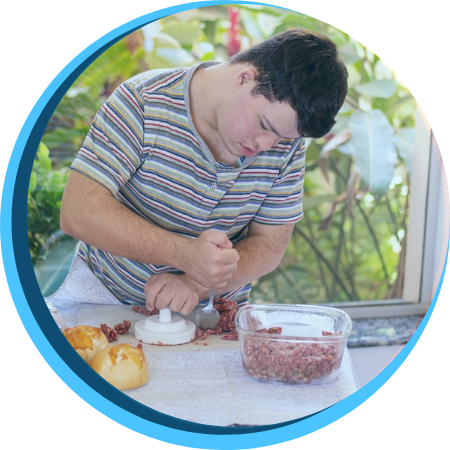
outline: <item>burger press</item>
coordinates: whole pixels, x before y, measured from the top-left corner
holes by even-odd
[[[154,315],[140,321],[135,324],[135,338],[145,343],[159,345],[177,345],[191,342],[195,337],[196,331],[196,327],[194,323],[179,316],[173,315],[169,308],[165,308],[160,311],[159,315]]]

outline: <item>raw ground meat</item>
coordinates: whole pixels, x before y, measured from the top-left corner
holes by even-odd
[[[267,328],[263,328],[258,330],[255,331],[261,333],[274,334],[281,334],[282,330],[282,328],[280,327],[272,327],[268,329]]]
[[[118,324],[114,326],[114,330],[118,333],[117,334],[123,335],[127,333],[131,326],[131,322],[129,320],[125,320],[120,324]]]
[[[287,342],[264,337],[246,336],[242,348],[243,365],[250,376],[263,380],[290,383],[309,383],[313,380],[331,374],[334,370],[339,368],[341,360],[340,343],[336,342],[325,343],[321,342]],[[325,332],[325,336],[342,334]],[[257,331],[265,333],[263,330]]]
[[[223,340],[235,341],[239,340],[238,332],[236,330],[227,334],[222,337]]]
[[[209,335],[213,333],[213,329],[203,330],[197,327],[196,332],[196,339],[199,340],[205,340]]]
[[[139,305],[136,305],[132,307],[132,311],[138,313],[148,316],[152,316],[158,314],[159,314],[159,310],[156,308],[155,308],[151,311],[150,311],[146,308]]]
[[[131,326],[131,322],[128,320],[124,320],[123,322],[114,326],[114,328],[109,327],[105,324],[100,324],[100,328],[101,330],[105,335],[109,343],[118,339],[118,334],[123,335],[127,333]]]
[[[322,331],[322,336],[335,336],[342,335],[342,331],[336,332],[334,332]]]
[[[219,298],[214,298],[214,307],[219,313],[220,317],[217,326],[213,329],[202,330],[197,327],[196,338],[202,340],[206,339],[208,335],[212,334],[219,335],[225,332],[229,332],[222,337],[223,340],[238,340],[238,334],[235,325],[235,319],[238,309],[237,304],[231,300]]]
[[[113,329],[109,327],[105,324],[100,324],[100,328],[106,337],[109,343],[110,342],[117,340],[118,338],[117,332]]]

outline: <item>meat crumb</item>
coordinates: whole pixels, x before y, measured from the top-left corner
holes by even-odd
[[[131,326],[131,322],[128,320],[124,320],[123,322],[114,326],[114,328],[109,327],[107,324],[100,324],[100,328],[101,330],[105,335],[109,343],[118,339],[118,335],[124,335],[127,333]]]
[[[220,319],[214,331],[221,331],[213,334],[221,334],[224,332],[228,332],[229,334],[223,336],[222,339],[227,340],[238,340],[238,337],[235,324],[235,318],[239,308],[236,303],[228,299],[216,298],[214,302],[214,306],[218,311],[220,315]]]
[[[117,334],[123,335],[127,333],[131,326],[131,322],[128,320],[124,320],[123,322],[114,326],[114,330],[118,333]]]
[[[151,311],[150,311],[146,308],[139,305],[136,305],[132,307],[132,311],[138,313],[148,316],[151,316],[159,314],[159,310],[156,308],[155,308]]]
[[[100,324],[100,328],[106,337],[109,343],[110,342],[117,340],[118,338],[117,332],[113,329],[105,324]]]
[[[280,327],[272,327],[268,329],[267,328],[263,328],[258,330],[255,331],[261,333],[276,334],[281,334],[282,332],[282,328]]]

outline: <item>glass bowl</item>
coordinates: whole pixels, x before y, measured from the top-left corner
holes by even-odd
[[[352,326],[350,317],[342,310],[325,306],[265,304],[266,305],[246,305],[238,311],[235,321],[239,337],[243,366],[247,374],[254,379],[266,381],[297,384],[304,383],[320,384],[333,381],[337,376],[347,342]]]

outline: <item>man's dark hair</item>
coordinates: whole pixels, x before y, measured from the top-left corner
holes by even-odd
[[[317,138],[323,136],[329,132],[335,123],[335,118],[345,99],[348,88],[347,84],[348,72],[338,53],[336,45],[327,37],[318,33],[303,29],[295,29],[278,34],[267,40],[236,55],[230,59],[230,64],[243,63],[249,63],[257,70],[256,85],[252,91],[253,95],[261,94],[270,101],[286,102],[296,111],[298,118],[298,130],[301,136]]]

